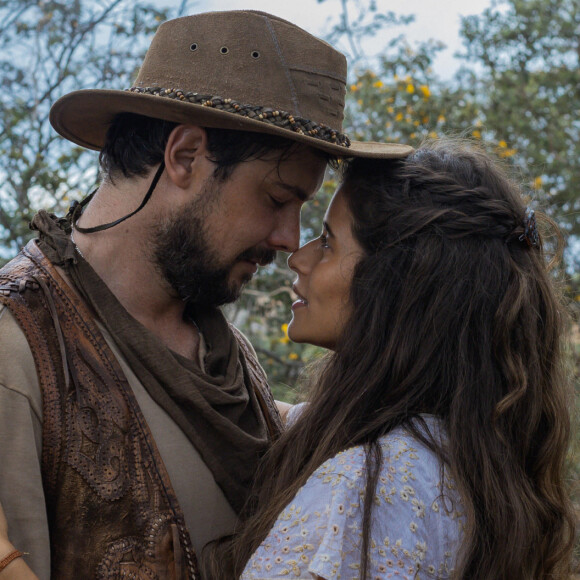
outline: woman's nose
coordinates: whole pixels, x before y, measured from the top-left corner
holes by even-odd
[[[289,256],[288,263],[289,268],[295,272],[304,274],[309,272],[313,262],[316,258],[316,244],[319,240],[315,239],[305,244]]]

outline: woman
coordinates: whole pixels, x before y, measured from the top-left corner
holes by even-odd
[[[288,260],[297,275],[290,339],[324,346],[332,351],[315,381],[310,403],[270,452],[264,464],[255,502],[258,511],[248,519],[233,546],[234,572],[223,573],[222,578],[384,578],[565,579],[575,526],[563,483],[563,464],[569,435],[568,390],[562,367],[560,343],[565,316],[547,270],[545,256],[532,213],[525,210],[516,186],[486,154],[451,140],[424,145],[403,161],[354,160],[347,166],[343,184],[331,202],[320,238],[305,245]]]
[[[209,551],[205,577],[242,580],[283,578],[434,578],[530,580],[565,578],[573,539],[573,517],[563,485],[563,463],[569,435],[568,392],[562,366],[560,343],[565,314],[553,287],[533,215],[525,210],[516,187],[486,154],[449,140],[425,145],[403,161],[354,160],[346,166],[343,184],[329,205],[322,234],[290,257],[289,265],[297,274],[290,339],[322,346],[331,351],[313,383],[311,402],[290,418],[290,426],[265,459],[247,519],[233,543],[224,544],[227,554]]]

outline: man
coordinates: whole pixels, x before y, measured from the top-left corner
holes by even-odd
[[[59,133],[75,143],[101,151],[102,185],[61,220],[41,210],[31,224],[40,234],[0,273],[0,500],[6,511],[13,545],[30,553],[27,560],[40,578],[199,578],[196,554],[212,539],[231,532],[246,500],[258,460],[282,426],[262,371],[244,337],[226,322],[217,306],[235,299],[259,266],[271,262],[278,250],[290,252],[298,248],[300,207],[319,189],[328,158],[361,155],[401,158],[412,149],[406,146],[351,143],[341,132],[346,76],[344,56],[287,21],[263,13],[242,11],[204,14],[168,21],[157,31],[134,86],[127,91],[85,90],[66,95],[52,107],[51,122]]]

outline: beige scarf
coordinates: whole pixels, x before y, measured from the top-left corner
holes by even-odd
[[[204,337],[207,348],[203,371],[192,361],[170,350],[154,335],[129,314],[89,264],[78,254],[70,238],[70,222],[41,211],[32,219],[31,228],[39,231],[41,251],[56,265],[63,267],[81,295],[97,314],[100,321],[111,335],[137,377],[151,396],[176,422],[199,452],[235,511],[239,513],[248,495],[259,460],[268,446],[268,434],[265,422],[250,381],[244,356],[227,322],[219,309],[194,310],[186,307],[186,315],[196,322]]]

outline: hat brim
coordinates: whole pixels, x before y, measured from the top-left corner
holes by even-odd
[[[65,138],[88,149],[99,150],[103,147],[107,130],[115,115],[125,112],[133,113],[183,124],[194,124],[206,127],[248,131],[278,135],[343,158],[356,157],[381,158],[404,158],[414,151],[413,147],[405,144],[352,141],[350,147],[334,144],[312,136],[301,134],[257,120],[220,110],[158,96],[117,90],[86,89],[72,92],[60,98],[53,106],[50,112],[50,121],[54,129]]]

